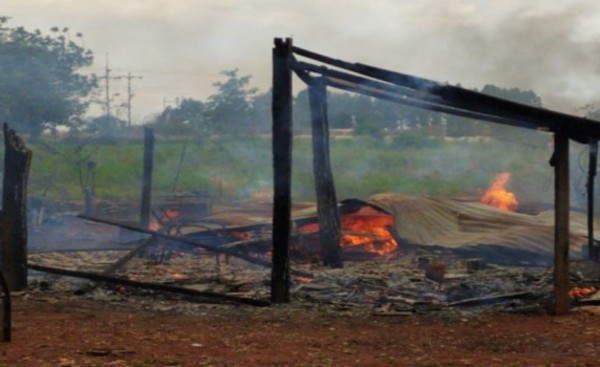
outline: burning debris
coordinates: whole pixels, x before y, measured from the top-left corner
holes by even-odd
[[[341,309],[371,312],[380,315],[402,315],[431,310],[449,310],[461,307],[499,307],[504,310],[529,312],[533,309],[541,309],[551,291],[552,272],[531,259],[534,253],[542,263],[550,257],[552,227],[546,215],[535,216],[498,210],[479,203],[448,199],[390,194],[378,194],[366,200],[350,199],[339,204],[342,232],[340,243],[345,261],[344,269],[330,269],[319,266],[318,225],[314,216],[316,208],[305,205],[297,207],[294,216],[296,232],[292,234],[291,263],[292,296],[298,301],[328,305]],[[30,262],[38,266],[90,272],[110,276],[120,297],[135,293],[134,287],[149,284],[159,285],[153,292],[192,289],[197,300],[228,303],[243,302],[249,298],[267,299],[269,295],[271,245],[268,206],[248,206],[220,209],[200,217],[173,205],[155,216],[159,231],[144,240],[139,240],[126,251],[55,253],[30,255]],[[573,237],[580,244],[585,242],[575,221]],[[105,288],[89,288],[90,295],[106,295]],[[126,279],[128,285],[119,284],[119,279]],[[89,226],[102,226],[93,222],[87,222]]]

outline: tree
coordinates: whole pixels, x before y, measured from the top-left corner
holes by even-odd
[[[116,137],[118,133],[122,131],[127,125],[126,121],[125,121],[113,116],[108,117],[104,115],[89,120],[84,127],[84,131],[91,133],[98,136],[105,137]]]
[[[346,93],[333,93],[327,92],[327,99],[329,123],[330,128],[335,129],[343,129],[352,128],[353,114],[353,103],[352,105],[353,96]]]
[[[397,128],[400,120],[400,114],[402,106],[388,101],[375,99],[362,96],[356,96],[354,114],[356,125],[354,131],[356,135],[369,135],[380,138],[384,136],[386,131],[391,131]],[[363,108],[355,108],[359,106]]]
[[[526,91],[515,88],[502,88],[487,84],[481,91],[481,93],[511,101],[535,107],[542,107],[542,100],[537,94],[532,91]],[[524,129],[520,129],[505,125],[490,123],[488,129],[490,136],[502,140],[515,141],[531,143],[545,143],[545,139],[541,138],[539,134],[534,131]]]
[[[205,103],[200,101],[188,98],[183,98],[176,107],[168,107],[158,116],[154,122],[159,131],[167,133],[176,133],[183,134],[191,132],[199,132],[203,134],[212,134],[211,126],[207,125],[207,120],[205,114],[206,110]]]
[[[56,27],[51,29],[52,35],[44,35],[38,30],[30,32],[21,27],[14,28],[6,27],[8,17],[0,17],[0,120],[9,121],[16,129],[29,134],[34,140],[47,128],[59,125],[69,125],[71,121],[83,115],[88,105],[83,100],[96,87],[96,77],[76,73],[80,68],[91,65],[93,60],[92,53],[70,40],[68,28],[60,29]],[[75,37],[82,37],[79,33]]]
[[[249,88],[248,86],[251,76],[238,76],[238,69],[220,72],[227,78],[224,82],[217,82],[213,84],[218,89],[218,93],[211,95],[206,104],[206,116],[214,131],[221,134],[240,134],[252,132],[254,128],[251,110],[251,100],[257,92],[257,88]]]
[[[537,94],[532,91],[524,91],[517,88],[501,88],[493,85],[487,84],[481,91],[481,93],[511,101],[536,107],[542,107],[542,100]]]
[[[269,133],[271,130],[271,124],[272,118],[271,113],[272,93],[272,89],[264,93],[260,93],[253,97],[251,102],[252,110],[251,116],[252,120],[252,131],[256,133]]]

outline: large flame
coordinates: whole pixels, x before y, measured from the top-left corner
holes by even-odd
[[[394,219],[392,215],[382,213],[368,206],[365,206],[353,213],[342,215],[341,220],[341,224],[342,234],[340,240],[340,247],[345,248],[361,246],[367,251],[381,255],[389,253],[395,250],[398,246],[389,229],[394,223]],[[300,227],[299,232],[313,232],[319,230],[319,223],[313,223]]]
[[[510,181],[512,175],[508,172],[501,172],[496,175],[489,188],[484,192],[480,198],[480,202],[497,208],[502,210],[511,211],[515,211],[519,205],[516,197],[513,193],[506,190],[506,186]]]
[[[369,206],[365,206],[356,212],[342,216],[342,229],[349,232],[356,232],[351,234],[347,233],[342,235],[340,247],[364,246],[365,250],[382,255],[394,251],[398,245],[394,239],[389,229],[394,224],[394,220],[393,216],[379,212]],[[359,233],[365,233],[364,235]]]

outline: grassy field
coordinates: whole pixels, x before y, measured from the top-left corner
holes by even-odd
[[[410,194],[451,195],[476,195],[488,185],[496,173],[510,170],[513,178],[511,189],[524,201],[552,201],[553,174],[548,162],[552,153],[549,136],[534,144],[502,141],[445,141],[415,136],[403,136],[384,140],[364,137],[356,138],[332,139],[331,154],[338,199],[351,197],[364,198],[379,192],[396,192]],[[186,139],[170,140],[157,136],[155,146],[155,161],[153,187],[153,195],[207,190],[213,195],[225,199],[243,200],[260,190],[270,190],[272,186],[271,141],[267,138],[250,138],[215,141]],[[77,200],[82,198],[82,186],[95,186],[96,198],[103,200],[138,200],[141,186],[143,144],[141,139],[115,143],[85,143],[50,140],[30,146],[34,153],[30,182],[30,197],[43,197],[53,200]],[[294,140],[293,155],[293,194],[295,200],[314,200],[311,142],[309,138],[298,137]],[[577,147],[572,150],[575,181],[580,175],[577,159],[581,154]],[[90,169],[90,160],[96,169]]]

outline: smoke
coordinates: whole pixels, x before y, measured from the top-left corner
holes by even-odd
[[[421,49],[419,60],[410,60],[408,66],[416,69],[415,62],[420,63],[419,69],[430,69],[432,74],[447,81],[481,89],[487,83],[506,88],[516,87],[525,90],[532,90],[541,96],[545,107],[575,113],[578,108],[590,103],[597,103],[596,90],[600,80],[597,59],[600,49],[598,27],[590,23],[600,10],[599,4],[591,1],[561,2],[563,6],[537,2],[517,3],[510,1],[498,6],[498,1],[487,9],[482,5],[474,9],[456,8],[451,5],[444,9],[449,15],[431,26],[436,32],[425,32],[424,37],[411,46]]]
[[[271,50],[273,37],[293,37],[295,45],[352,62],[362,62],[439,81],[480,89],[486,84],[534,91],[541,96],[546,107],[572,113],[583,105],[596,102],[595,87],[600,81],[596,59],[598,49],[600,4],[594,0],[565,1],[519,0],[489,1],[433,0],[412,1],[378,0],[350,5],[341,0],[290,2],[275,2],[263,0],[181,0],[176,2],[131,0],[125,3],[114,0],[100,0],[93,3],[68,0],[31,0],[27,2],[8,0],[3,3],[3,13],[12,17],[11,24],[44,31],[53,26],[69,27],[72,31],[83,33],[85,46],[96,54],[95,73],[102,74],[107,53],[115,75],[130,72],[145,77],[134,86],[134,116],[143,116],[162,110],[165,101],[181,97],[204,99],[214,92],[212,85],[219,77],[219,71],[239,68],[242,73],[252,75],[252,83],[262,91],[269,90],[271,79]],[[114,90],[124,93],[126,85],[115,81]]]

